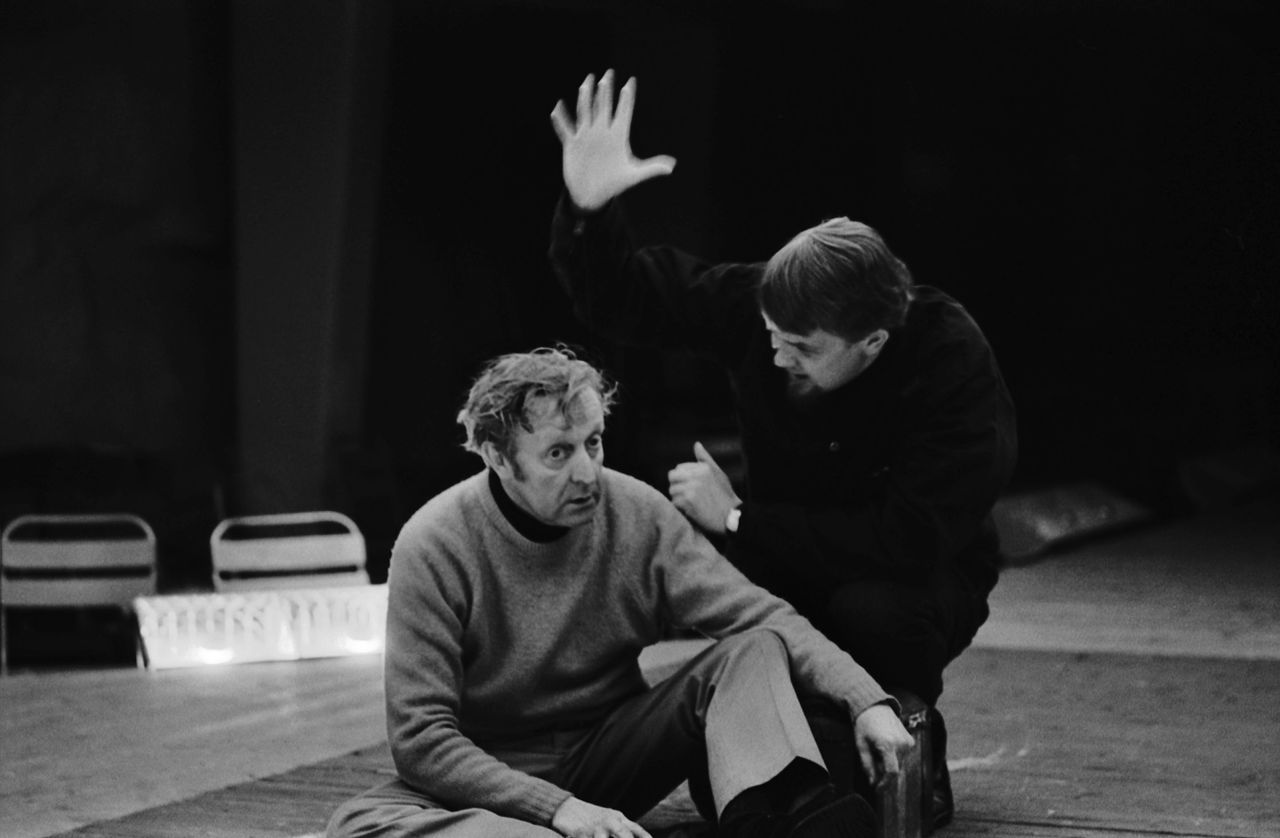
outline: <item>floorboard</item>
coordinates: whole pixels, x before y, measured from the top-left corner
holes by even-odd
[[[940,708],[950,722],[949,762],[962,818],[946,835],[961,838],[972,835],[1022,836],[1028,825],[1074,835],[1086,832],[1269,838],[1280,835],[1280,671],[1280,662],[1155,656],[974,649],[953,664]]]
[[[991,616],[974,641],[978,647],[1061,650],[1266,659],[1280,659],[1280,497],[1267,497],[1238,508],[1218,510],[1154,525],[1083,544],[1030,565],[1006,569],[990,598]]]
[[[0,680],[0,741],[4,742],[0,778],[0,837],[36,838],[257,778],[344,753],[385,736],[380,656],[376,656],[150,672],[127,669],[12,674]]]
[[[1280,663],[1202,658],[976,649],[955,663],[941,707],[950,722],[949,758],[960,813],[941,838],[1066,838],[1070,836],[1174,836],[1226,838],[1274,838],[1280,831],[1280,704]],[[318,832],[337,803],[392,775],[387,748],[381,743],[344,756],[67,833],[75,838],[180,835],[286,838]]]

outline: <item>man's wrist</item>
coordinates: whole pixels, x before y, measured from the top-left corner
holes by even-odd
[[[589,208],[579,204],[567,187],[566,187],[563,193],[564,201],[570,215],[575,218],[580,219],[587,219],[599,215],[609,204],[612,199],[608,199],[593,208]]]
[[[737,533],[739,528],[741,515],[741,507],[735,507],[728,512],[725,522],[725,530],[729,533]]]

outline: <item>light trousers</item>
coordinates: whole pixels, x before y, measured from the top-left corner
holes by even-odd
[[[620,810],[633,820],[649,810],[686,779],[703,817],[715,820],[738,794],[772,779],[798,758],[826,768],[790,678],[787,649],[779,636],[768,629],[753,629],[715,643],[666,680],[619,706],[598,724],[586,730],[548,733],[489,751],[512,767],[553,782],[585,802]],[[547,824],[535,824],[479,809],[445,807],[398,779],[368,791],[339,807],[330,820],[328,838],[408,838],[550,838],[559,834]]]

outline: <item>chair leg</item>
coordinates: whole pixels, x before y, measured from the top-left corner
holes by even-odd
[[[140,622],[138,620],[136,612],[131,608],[126,610],[133,629],[133,639],[135,647],[135,662],[136,668],[143,669],[149,669],[149,662],[144,641],[142,635]]]
[[[7,675],[7,646],[8,638],[7,613],[2,604],[0,604],[0,675]]]

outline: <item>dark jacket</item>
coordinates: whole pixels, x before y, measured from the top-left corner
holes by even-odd
[[[552,225],[551,261],[580,318],[599,333],[626,344],[693,351],[717,359],[732,376],[749,482],[739,530],[729,541],[734,561],[784,563],[799,577],[830,585],[870,576],[923,584],[938,570],[951,563],[984,595],[996,583],[999,550],[989,511],[1011,476],[1016,458],[1015,410],[993,354],[977,324],[960,304],[936,288],[919,286],[904,326],[894,330],[878,358],[860,376],[801,412],[785,398],[786,374],[773,365],[773,351],[755,300],[763,263],[711,264],[671,247],[634,248],[618,201],[594,214],[582,215],[563,196]]]

